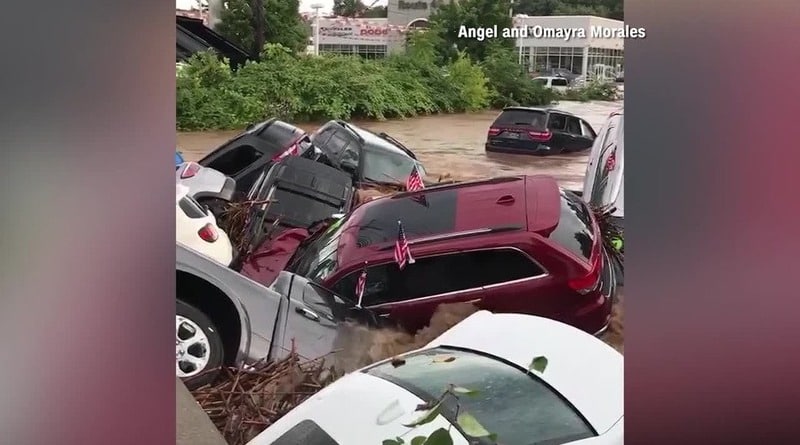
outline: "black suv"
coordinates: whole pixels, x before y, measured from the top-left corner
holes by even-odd
[[[498,152],[528,154],[556,154],[586,150],[591,147],[597,134],[585,120],[570,113],[558,110],[527,107],[506,107],[489,128],[485,147],[486,152]]]
[[[333,120],[325,124],[311,135],[314,150],[308,150],[304,156],[329,165],[350,174],[355,184],[368,183],[405,183],[415,166],[421,177],[425,178],[425,170],[412,151],[395,139],[384,133],[377,134],[340,120]]]
[[[211,168],[235,179],[237,192],[247,193],[264,169],[270,167],[277,157],[292,147],[298,156],[311,148],[310,136],[303,130],[291,124],[273,118],[266,121],[249,126],[246,130],[223,144],[199,161],[200,165]]]

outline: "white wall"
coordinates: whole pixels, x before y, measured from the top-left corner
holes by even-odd
[[[590,16],[538,16],[534,17],[516,16],[514,20],[516,27],[528,27],[528,38],[517,38],[517,46],[542,47],[589,47],[615,49],[623,49],[624,39],[618,38],[592,38],[592,26],[607,28],[624,28],[624,23],[620,21]],[[535,27],[539,27],[545,34],[556,30],[567,31],[561,34],[565,36],[570,35],[569,39],[562,37],[550,37],[546,35],[538,37],[533,36]],[[584,30],[582,35],[576,30]]]

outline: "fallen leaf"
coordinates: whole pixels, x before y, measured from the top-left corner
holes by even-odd
[[[409,427],[414,427],[422,425],[429,423],[435,419],[439,415],[441,407],[441,401],[432,408],[424,413],[416,420],[409,424],[404,424],[404,426]]]
[[[404,359],[395,357],[397,358],[393,358],[391,361],[392,366],[396,368],[405,364],[406,362]]]
[[[437,356],[433,358],[433,363],[445,363],[454,361],[457,358],[453,356]]]
[[[463,412],[458,415],[457,420],[458,425],[461,427],[465,434],[472,437],[486,437],[492,434],[484,428],[478,421],[475,417],[465,412]]]
[[[453,445],[453,441],[452,437],[447,429],[443,428],[439,428],[432,433],[425,441],[423,445]]]
[[[480,392],[479,391],[462,387],[456,386],[451,386],[451,391],[457,394],[464,395],[472,396],[477,394]]]
[[[532,361],[529,367],[529,370],[533,370],[543,374],[548,364],[548,359],[543,356],[536,356]]]

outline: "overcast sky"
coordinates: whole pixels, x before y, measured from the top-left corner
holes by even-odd
[[[321,12],[330,12],[333,5],[333,0],[300,0],[300,12],[312,11],[311,6],[316,3],[323,5]],[[196,2],[196,0],[176,0],[176,8],[181,9],[190,9]],[[387,0],[378,0],[375,5],[387,5]],[[369,5],[375,0],[362,0],[365,4]]]

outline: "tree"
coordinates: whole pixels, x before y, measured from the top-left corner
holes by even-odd
[[[221,20],[216,29],[219,33],[240,46],[251,50],[251,54],[255,57],[261,52],[265,43],[277,43],[296,51],[303,51],[307,44],[308,32],[298,12],[299,8],[299,0],[228,0],[226,8],[222,11]],[[253,14],[257,10],[262,12],[257,16]]]
[[[343,17],[360,17],[368,9],[366,5],[359,0],[334,0],[332,12],[336,15]]]
[[[623,0],[515,0],[513,9],[515,13],[536,16],[563,15],[592,15],[620,20],[624,20],[624,13]]]
[[[387,6],[375,6],[370,8],[369,8],[363,13],[363,17],[368,18],[386,18],[388,15]]]
[[[440,32],[445,44],[451,47],[454,45],[475,60],[480,61],[485,58],[488,45],[493,42],[502,46],[513,48],[515,39],[505,38],[500,36],[480,41],[473,38],[459,37],[459,32],[462,26],[468,28],[491,28],[496,26],[499,32],[506,28],[512,28],[512,19],[509,15],[511,4],[510,0],[464,0],[456,2],[452,2],[439,6],[438,10],[430,16],[431,29]]]

